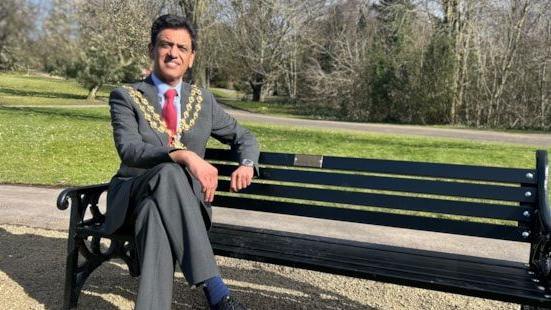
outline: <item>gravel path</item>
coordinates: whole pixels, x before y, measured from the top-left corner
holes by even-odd
[[[357,279],[329,274],[222,257],[216,257],[223,275],[234,294],[252,309],[435,309],[518,309],[517,305],[469,297]],[[59,309],[62,298],[66,239],[66,232],[14,225],[0,225],[0,298],[3,309]],[[130,277],[122,261],[116,260],[103,265],[89,278],[82,293],[79,305],[80,309],[132,309],[137,290],[137,280]],[[173,309],[207,309],[201,291],[190,290],[179,271],[175,278]]]

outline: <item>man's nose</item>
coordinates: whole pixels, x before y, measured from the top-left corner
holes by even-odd
[[[174,45],[170,48],[169,53],[169,57],[174,58],[176,58],[179,52],[178,47],[175,45]]]

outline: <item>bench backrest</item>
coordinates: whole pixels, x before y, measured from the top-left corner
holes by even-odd
[[[549,216],[547,201],[547,152],[537,151],[537,169],[524,169],[370,159],[263,152],[260,157],[260,177],[248,188],[238,194],[220,192],[212,205],[217,206],[310,217],[423,230],[527,242],[533,242],[533,231],[543,224],[537,214]],[[208,149],[206,156],[220,170],[219,191],[226,191],[229,187],[229,176],[235,168],[235,164],[226,160],[232,157],[230,150]],[[543,225],[551,226],[551,222],[544,218]]]

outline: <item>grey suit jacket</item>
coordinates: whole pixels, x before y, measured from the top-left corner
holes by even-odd
[[[176,149],[168,145],[168,135],[153,129],[145,118],[140,108],[131,98],[126,90],[122,88],[112,90],[109,101],[115,146],[121,160],[120,168],[110,182],[107,200],[107,209],[106,220],[103,228],[106,233],[112,233],[124,223],[129,203],[133,177],[140,175],[148,169],[164,162],[173,162],[168,153]],[[207,141],[210,135],[223,143],[230,145],[232,150],[236,152],[239,159],[250,159],[257,163],[259,155],[258,143],[251,132],[237,124],[235,120],[220,107],[211,93],[204,89],[201,89],[203,99],[202,108],[195,124],[190,130],[182,134],[181,141],[187,148],[204,158]],[[157,101],[157,90],[150,77],[131,86],[142,93],[160,116],[162,111]],[[192,177],[192,184],[195,194],[201,203],[205,225],[210,229],[211,221],[211,212],[210,205],[203,202],[200,183]],[[185,111],[186,106],[192,86],[183,82],[181,94],[181,111]]]

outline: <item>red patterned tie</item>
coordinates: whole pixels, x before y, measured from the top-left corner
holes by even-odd
[[[169,135],[169,144],[171,145],[173,144],[174,136],[176,132],[177,124],[177,114],[176,109],[174,105],[174,99],[177,93],[175,89],[169,89],[164,93],[165,99],[165,103],[163,107],[163,118],[165,122],[167,127],[171,133]]]

